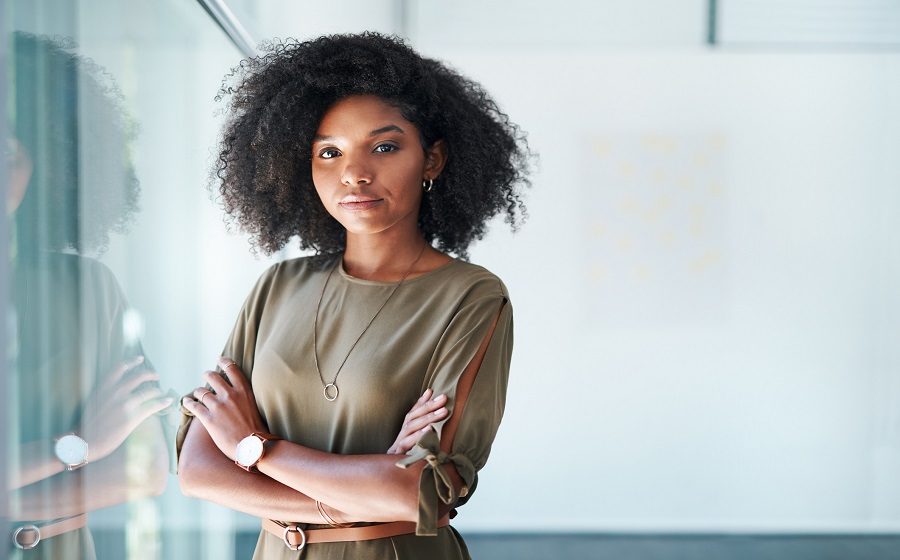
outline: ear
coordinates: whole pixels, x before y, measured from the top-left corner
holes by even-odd
[[[446,145],[443,140],[437,140],[425,151],[426,158],[423,176],[424,180],[433,180],[438,178],[447,162],[448,156]]]

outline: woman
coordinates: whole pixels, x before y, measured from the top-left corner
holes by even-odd
[[[448,513],[467,499],[486,460],[503,411],[512,341],[512,315],[505,286],[485,269],[448,256],[447,251],[465,257],[469,244],[484,234],[487,220],[501,212],[515,225],[522,209],[517,188],[525,184],[528,152],[523,137],[478,86],[435,61],[422,58],[399,40],[373,34],[324,37],[310,42],[269,45],[267,55],[241,63],[238,87],[222,89],[232,99],[216,172],[225,209],[266,253],[278,250],[296,235],[302,248],[316,250],[317,256],[278,263],[263,275],[245,303],[219,364],[224,374],[206,372],[207,383],[183,401],[185,421],[180,434],[179,481],[184,492],[264,518],[255,558],[319,558],[468,558],[464,542],[447,524]],[[396,455],[413,451],[400,462]]]

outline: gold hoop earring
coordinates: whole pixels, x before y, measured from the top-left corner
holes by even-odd
[[[423,180],[422,186],[424,192],[429,192],[432,190],[434,182],[432,178],[427,180]]]

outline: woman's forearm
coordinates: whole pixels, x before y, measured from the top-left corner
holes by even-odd
[[[18,489],[9,494],[11,518],[15,520],[41,520],[72,516],[136,499],[158,495],[163,492],[168,479],[168,457],[161,426],[154,417],[138,427],[120,448],[104,459],[90,463],[72,472],[62,472]],[[135,464],[133,445],[149,448],[150,453],[140,453],[140,455],[151,457],[151,461]]]
[[[25,443],[20,447],[18,461],[11,466],[9,489],[13,490],[27,486],[65,471],[64,465],[56,456],[53,451],[54,442],[50,440],[38,440]]]
[[[260,471],[279,482],[345,513],[342,520],[359,519],[376,522],[383,521],[416,521],[418,512],[417,506],[419,479],[422,467],[417,465],[408,469],[400,469],[395,465],[400,456],[394,455],[341,455],[319,451],[285,441],[276,441],[268,444],[264,458],[257,465]]]
[[[206,500],[259,517],[293,522],[312,523],[324,523],[313,499],[261,473],[249,473],[238,467],[217,448],[203,425],[195,420],[188,431],[179,459],[178,478],[182,492],[188,496]],[[337,516],[342,520],[347,520],[347,516],[338,512]],[[332,508],[327,511],[334,516]]]
[[[306,523],[324,523],[323,518],[316,508],[315,499],[322,502],[333,519],[340,522],[417,520],[418,482],[422,467],[402,469],[395,466],[399,455],[339,455],[314,450],[284,441],[268,443],[265,455],[258,465],[260,473],[249,473],[238,467],[218,449],[203,425],[195,419],[186,436],[179,463],[179,481],[183,492],[189,496],[203,499],[260,517]],[[452,465],[446,465],[458,489],[462,486],[461,479]]]

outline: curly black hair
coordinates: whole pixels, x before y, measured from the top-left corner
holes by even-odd
[[[140,187],[132,162],[131,148],[137,127],[124,107],[122,94],[110,75],[92,60],[77,54],[75,43],[69,38],[41,36],[15,31],[13,41],[12,134],[26,152],[34,167],[24,197],[14,214],[17,258],[31,258],[36,252],[74,250],[79,253],[101,253],[107,248],[111,232],[125,233],[139,207]]]
[[[211,188],[217,187],[226,214],[251,236],[254,248],[270,254],[283,248],[296,235],[302,249],[311,249],[320,254],[336,254],[344,249],[346,231],[325,209],[314,188],[311,171],[313,138],[326,111],[337,102],[352,95],[373,94],[400,110],[401,114],[418,128],[423,149],[442,139],[448,150],[448,161],[432,190],[424,195],[418,224],[426,240],[439,249],[466,258],[469,245],[484,236],[488,220],[501,212],[514,229],[526,215],[520,191],[529,185],[531,155],[524,136],[480,86],[437,61],[422,57],[399,38],[370,32],[356,35],[330,35],[306,42],[292,40],[264,43],[262,56],[245,59],[226,78],[216,100],[227,99],[228,118],[219,143]]]

